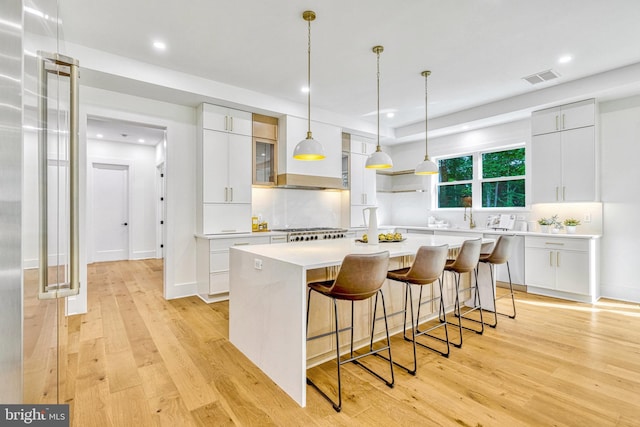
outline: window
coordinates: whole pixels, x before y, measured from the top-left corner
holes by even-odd
[[[481,207],[486,208],[525,207],[525,147],[511,149],[471,154],[457,157],[438,160],[439,172],[439,181],[437,185],[437,208]],[[480,199],[481,203],[472,203],[473,199]]]
[[[472,195],[473,169],[473,155],[438,160],[439,172],[438,195],[438,207],[443,208],[464,207],[464,203],[468,203],[469,199]]]
[[[482,153],[482,207],[488,208],[495,207],[525,207],[525,149],[522,147],[503,151]]]

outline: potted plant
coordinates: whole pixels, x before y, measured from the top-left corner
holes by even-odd
[[[566,218],[563,223],[566,227],[567,233],[569,234],[573,234],[576,232],[576,228],[579,224],[580,226],[580,221],[578,219],[572,218]]]
[[[550,232],[557,233],[562,227],[562,223],[558,219],[558,215],[554,215],[549,218],[539,218],[538,223],[541,227],[541,232],[546,233]]]

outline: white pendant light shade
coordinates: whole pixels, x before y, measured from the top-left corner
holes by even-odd
[[[295,147],[293,155],[294,159],[308,161],[322,160],[326,157],[324,151],[322,144],[312,138],[311,132],[308,131],[307,138],[299,142]]]
[[[376,151],[368,157],[365,164],[365,168],[370,169],[388,169],[394,167],[390,156],[382,151],[380,145],[380,78],[379,63],[380,53],[384,50],[383,46],[374,46],[372,50],[377,54],[377,144]]]
[[[433,175],[439,173],[438,167],[435,162],[431,161],[427,156],[415,169],[415,175]]]
[[[435,175],[439,173],[439,169],[435,162],[431,161],[428,154],[428,136],[427,115],[428,97],[427,84],[428,76],[432,73],[428,70],[422,72],[421,75],[425,77],[425,157],[423,161],[415,167],[415,175]]]
[[[311,161],[315,161],[325,159],[324,149],[321,143],[313,139],[310,125],[311,119],[311,103],[310,99],[311,95],[311,83],[310,79],[311,71],[311,21],[315,20],[316,16],[314,11],[304,11],[302,16],[304,20],[308,22],[308,83],[307,88],[309,88],[307,97],[308,99],[308,129],[306,138],[298,143],[294,149],[293,158],[298,160]]]
[[[387,169],[393,166],[391,158],[385,153],[381,151],[380,147],[378,147],[377,150],[368,157],[365,164],[365,168],[372,169]]]

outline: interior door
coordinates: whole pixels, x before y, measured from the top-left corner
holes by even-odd
[[[57,2],[50,0],[31,0],[23,10],[23,73],[22,110],[23,114],[22,167],[22,244],[21,253],[23,272],[23,341],[22,345],[23,379],[22,402],[27,403],[48,404],[66,402],[67,336],[67,320],[65,314],[65,297],[77,294],[79,286],[79,226],[78,71],[77,61],[60,54],[64,49]]]
[[[129,169],[127,165],[106,164],[94,163],[92,168],[93,194],[92,203],[93,207],[94,231],[94,255],[93,260],[96,262],[125,260],[129,259],[129,188]]]

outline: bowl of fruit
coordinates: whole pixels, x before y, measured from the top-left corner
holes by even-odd
[[[402,235],[402,234],[398,232],[394,233],[388,232],[390,233],[382,233],[378,234],[378,241],[381,243],[385,243],[400,242],[406,240]],[[364,234],[361,239],[355,239],[359,242],[368,243],[368,235]]]

